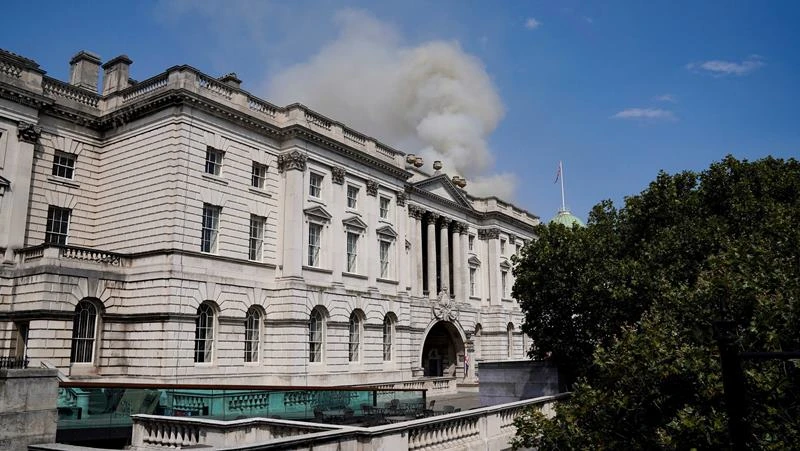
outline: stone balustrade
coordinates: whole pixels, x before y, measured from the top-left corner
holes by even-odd
[[[427,396],[429,397],[456,393],[458,378],[454,377],[443,377],[439,378],[431,378],[403,381],[382,383],[374,386],[375,388],[389,390],[394,390],[401,389],[406,390],[410,389],[415,390],[427,390]]]
[[[51,97],[67,99],[92,108],[98,108],[100,96],[97,94],[82,88],[74,86],[56,79],[49,77],[43,77],[42,87],[44,95]]]
[[[274,419],[258,418],[230,421],[145,415],[134,415],[131,449],[138,451],[203,447],[210,450],[218,448],[232,449],[257,447],[262,450],[360,449],[366,451],[384,449],[417,451],[438,450],[499,450],[508,448],[508,443],[516,432],[513,421],[529,408],[538,408],[547,416],[553,416],[555,403],[570,395],[566,393],[498,405],[369,428],[320,424]]]
[[[26,248],[18,249],[14,251],[18,263],[23,264],[36,261],[43,258],[52,259],[58,259],[77,260],[96,263],[113,266],[129,266],[131,260],[125,257],[121,254],[88,248],[73,246],[64,246],[53,244],[44,244]]]

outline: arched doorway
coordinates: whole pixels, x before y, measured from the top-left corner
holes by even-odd
[[[453,323],[445,321],[439,321],[431,327],[424,341],[421,357],[421,367],[423,368],[425,377],[463,376],[464,343],[460,331]]]

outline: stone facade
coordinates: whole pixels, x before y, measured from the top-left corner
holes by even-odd
[[[298,104],[278,107],[241,90],[234,74],[218,80],[187,66],[177,66],[139,83],[129,79],[130,58],[122,55],[100,66],[100,57],[84,51],[74,56],[69,84],[49,77],[33,60],[0,50],[0,312],[0,356],[28,355],[34,365],[47,361],[72,378],[140,379],[168,382],[228,382],[279,385],[317,385],[373,383],[439,375],[472,378],[474,369],[463,360],[523,358],[522,313],[511,296],[511,258],[531,236],[538,217],[496,198],[477,198],[467,193],[462,178],[426,170],[420,157],[407,155]]]

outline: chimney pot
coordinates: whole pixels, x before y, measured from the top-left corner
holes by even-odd
[[[101,61],[100,57],[94,53],[83,50],[73,56],[70,61],[70,76],[69,83],[74,86],[89,90],[96,93],[98,91],[99,69]]]

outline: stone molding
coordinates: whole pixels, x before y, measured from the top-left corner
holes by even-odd
[[[396,194],[396,200],[397,206],[402,207],[404,207],[406,203],[407,197],[407,195],[402,191],[397,191]]]
[[[35,124],[29,123],[25,121],[19,121],[17,133],[20,140],[33,144],[37,142],[41,135],[42,131],[41,127]]]
[[[413,218],[416,219],[422,219],[423,215],[425,214],[425,210],[421,208],[414,205],[409,205],[408,210],[408,215]]]
[[[435,223],[440,217],[441,216],[437,213],[432,212],[428,212],[426,222],[431,223],[429,222],[433,222]]]
[[[453,220],[447,217],[443,216],[441,216],[441,227],[443,228],[447,228],[451,222],[455,222]]]
[[[343,167],[339,166],[333,166],[331,169],[331,174],[332,182],[339,185],[343,185],[346,173],[346,171]]]
[[[478,237],[480,240],[499,239],[500,230],[497,228],[491,228],[487,229],[478,229]]]
[[[512,245],[514,245],[516,240],[516,235],[509,233],[508,235],[509,243]]]
[[[286,171],[293,170],[305,171],[308,157],[305,153],[295,150],[278,155],[277,160],[277,167],[279,172],[282,173]]]
[[[378,189],[379,183],[373,180],[366,180],[366,189],[367,195],[372,196],[377,196]]]
[[[468,233],[468,226],[466,223],[462,222],[457,222],[453,231],[463,235]]]

